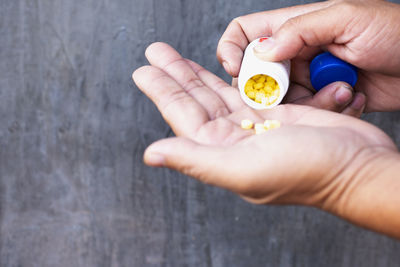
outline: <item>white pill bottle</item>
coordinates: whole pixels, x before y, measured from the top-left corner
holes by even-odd
[[[264,109],[268,109],[278,105],[283,99],[287,92],[290,83],[289,79],[290,75],[290,60],[287,60],[279,62],[273,62],[265,61],[255,56],[254,51],[254,47],[261,42],[265,41],[269,37],[263,37],[255,40],[250,43],[247,47],[245,51],[240,70],[238,78],[238,84],[240,92],[241,97],[246,104],[251,107],[258,110]],[[247,96],[245,92],[245,86],[247,82],[253,77],[260,74],[267,75],[275,80],[279,87],[279,94],[277,100],[270,104],[258,103]]]

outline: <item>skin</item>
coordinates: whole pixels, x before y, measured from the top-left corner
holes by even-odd
[[[191,176],[207,184],[221,187],[236,193],[249,202],[260,204],[297,204],[314,206],[334,214],[361,226],[400,238],[400,197],[398,193],[400,186],[400,158],[395,145],[387,135],[375,126],[352,117],[303,105],[287,104],[268,110],[258,111],[250,109],[241,101],[238,90],[195,63],[182,57],[171,47],[163,43],[154,43],[146,51],[146,56],[151,64],[137,69],[133,74],[133,79],[136,84],[155,104],[177,137],[169,138],[155,142],[145,151],[144,160],[146,164],[156,167],[167,167]],[[250,119],[256,122],[262,122],[266,119],[276,119],[281,121],[283,127],[255,136],[252,130],[244,130],[240,128],[241,119]]]
[[[259,57],[266,60],[276,61],[291,59],[293,64],[291,81],[296,85],[288,97],[288,102],[306,104],[341,112],[340,108],[332,108],[328,105],[316,101],[308,104],[307,99],[311,97],[318,98],[322,91],[314,95],[309,79],[309,64],[313,57],[324,50],[328,51],[359,68],[359,79],[356,85],[353,102],[348,105],[358,109],[365,104],[365,112],[378,111],[392,111],[400,109],[400,96],[399,92],[400,76],[400,28],[397,23],[400,19],[400,5],[384,1],[358,0],[350,1],[329,1],[251,14],[234,19],[227,28],[218,45],[217,56],[227,72],[234,77],[238,75],[243,52],[249,42],[261,36],[273,36],[265,42],[263,52],[256,50]],[[332,94],[326,93],[325,99],[333,99]]]

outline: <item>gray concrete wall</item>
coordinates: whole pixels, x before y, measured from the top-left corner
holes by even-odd
[[[130,77],[133,70],[146,63],[143,53],[146,46],[154,41],[166,41],[190,58],[227,79],[215,56],[217,41],[231,19],[241,14],[307,2],[291,0],[262,1],[216,0],[120,0],[116,1],[98,0],[0,0],[0,266],[77,266],[262,266],[347,267],[400,266],[400,242],[353,226],[333,216],[311,208],[297,207],[256,206],[248,204],[229,192],[203,185],[173,171],[147,168],[142,162],[142,151],[153,141],[171,135],[171,131],[154,107],[133,84]],[[372,114],[365,117],[384,129],[400,144],[400,113]]]

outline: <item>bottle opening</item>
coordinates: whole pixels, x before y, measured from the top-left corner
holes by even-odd
[[[267,75],[259,74],[252,77],[246,82],[244,91],[247,97],[251,100],[262,105],[267,106],[274,104],[278,100],[280,92],[279,86],[275,79]]]

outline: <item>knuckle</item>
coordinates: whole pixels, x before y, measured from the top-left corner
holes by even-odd
[[[340,1],[336,4],[337,12],[340,12],[337,14],[355,14],[359,9],[359,4],[353,1],[343,0],[341,1]]]
[[[302,16],[295,16],[297,17],[293,17],[287,20],[284,26],[286,27],[283,27],[287,29],[290,28],[295,28],[299,26],[302,22]]]
[[[346,58],[347,61],[356,66],[358,66],[362,65],[363,61],[365,60],[365,56],[363,51],[353,50],[348,54]]]
[[[225,105],[218,105],[218,103],[211,115],[211,119],[218,119],[222,117],[224,117],[229,114],[229,112]]]
[[[227,36],[231,34],[232,32],[236,32],[238,28],[241,29],[241,17],[236,17],[230,22],[220,40],[219,41],[219,46],[224,43],[227,42],[229,42],[229,38]]]
[[[241,23],[243,16],[237,16],[239,17],[235,17],[231,22],[231,24],[234,24],[232,25],[236,24],[241,25]]]
[[[179,91],[176,92],[172,93],[169,96],[168,100],[164,100],[164,98],[159,99],[159,101],[160,109],[164,111],[164,113],[167,113],[171,107],[171,109],[172,115],[175,111],[175,109],[174,107],[180,102],[188,101],[191,99],[190,98],[186,93]]]
[[[239,27],[240,28],[241,28],[241,24],[242,16],[241,16],[234,18],[228,25],[223,36],[220,40],[220,44],[222,42],[224,42],[225,38],[224,39],[225,34],[230,32],[233,31]]]
[[[203,82],[197,77],[193,77],[189,79],[181,86],[186,90],[186,92],[190,94],[193,90],[197,89],[202,88],[205,86]]]
[[[304,28],[306,24],[307,25],[304,20],[304,16],[300,15],[300,16],[293,17],[287,20],[281,28],[280,30],[280,34],[284,36],[292,36],[292,39],[295,35],[297,38],[302,35],[310,34],[313,31],[303,31],[305,30],[301,28]]]

